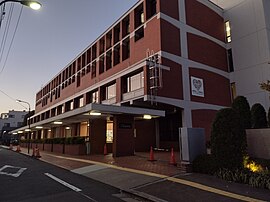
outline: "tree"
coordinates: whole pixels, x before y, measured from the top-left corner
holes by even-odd
[[[234,100],[232,104],[232,108],[239,114],[241,122],[242,122],[244,129],[252,128],[251,127],[251,115],[250,106],[246,98],[247,97],[241,96],[237,96]]]
[[[256,129],[261,128],[267,128],[267,123],[266,112],[264,108],[261,104],[257,103],[253,105],[251,109],[251,124],[252,128]]]
[[[265,90],[269,92],[270,92],[270,80],[265,81],[267,82],[259,83],[261,89]]]
[[[246,140],[246,134],[240,119],[239,115],[234,109],[230,108],[226,108],[220,110],[216,115],[215,119],[212,125],[211,138],[211,150],[216,162],[217,162],[219,168],[227,168],[231,169],[243,167],[242,166],[243,157],[246,153],[246,149],[247,145]]]

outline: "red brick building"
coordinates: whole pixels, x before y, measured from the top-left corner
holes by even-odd
[[[104,144],[112,145],[112,151],[115,156],[131,155],[136,151],[148,151],[150,146],[164,148],[177,147],[179,128],[184,127],[201,127],[206,129],[206,139],[209,139],[211,123],[215,115],[216,111],[231,104],[229,74],[228,75],[224,22],[221,9],[210,2],[205,0],[141,0],[110,27],[66,66],[37,93],[35,115],[31,118],[32,138],[47,138],[77,136],[89,137],[91,153],[102,153]],[[33,129],[38,126],[43,126],[38,129]]]

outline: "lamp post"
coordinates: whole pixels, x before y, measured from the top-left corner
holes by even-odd
[[[25,6],[27,6],[35,10],[39,10],[42,6],[41,3],[37,2],[39,1],[24,0],[18,1],[20,0],[5,0],[1,2],[0,1],[0,6],[5,3],[7,2],[11,2],[20,3]]]
[[[28,155],[30,151],[30,137],[31,139],[30,134],[30,130],[31,132],[30,125],[30,113],[31,109],[30,108],[30,104],[28,102],[17,99],[16,102],[20,103],[24,103],[28,105],[28,146],[27,144],[28,150]]]

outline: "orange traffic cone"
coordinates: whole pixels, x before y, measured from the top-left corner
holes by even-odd
[[[41,158],[40,152],[38,147],[36,147],[35,151],[36,149],[35,156],[37,158]]]
[[[152,146],[151,145],[150,152],[150,156],[149,161],[155,161],[154,156],[154,154]]]
[[[105,142],[104,149],[104,155],[107,155],[108,154],[107,149],[106,143]]]
[[[172,147],[171,150],[170,163],[169,164],[176,166],[177,164],[175,158],[174,151]]]
[[[16,153],[17,152],[21,152],[20,145],[17,145]]]
[[[9,150],[13,150],[13,145],[11,144],[10,143]]]

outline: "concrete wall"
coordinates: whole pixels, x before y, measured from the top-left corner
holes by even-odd
[[[251,157],[254,157],[266,159],[270,159],[270,149],[269,144],[270,146],[270,129],[266,128],[268,129],[252,129],[246,130],[247,134],[248,153]]]
[[[269,16],[268,12],[270,5],[268,1],[262,0],[245,0],[238,4],[228,10],[225,10],[225,21],[229,20],[231,25],[231,32],[232,42],[227,46],[232,49],[234,68],[235,71],[230,74],[231,82],[235,82],[237,95],[241,95],[246,96],[251,106],[255,103],[261,103],[266,109],[270,106],[268,93],[260,89],[259,84],[260,83],[269,79],[270,73],[270,67],[268,63],[270,58],[269,45],[269,23],[267,19]]]

